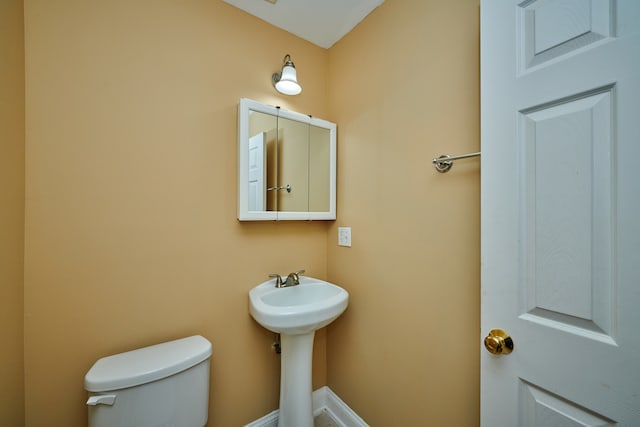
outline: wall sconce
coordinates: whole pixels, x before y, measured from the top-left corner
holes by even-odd
[[[298,84],[296,70],[289,54],[286,54],[283,60],[282,72],[277,72],[272,75],[272,82],[277,91],[283,94],[290,95],[296,95],[302,92],[302,87]]]

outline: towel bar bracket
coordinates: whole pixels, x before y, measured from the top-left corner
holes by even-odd
[[[453,165],[453,161],[467,158],[480,156],[482,152],[474,152],[476,153],[463,154],[465,155],[452,156],[445,154],[433,159],[432,162],[437,171],[441,173],[444,173],[449,171]]]

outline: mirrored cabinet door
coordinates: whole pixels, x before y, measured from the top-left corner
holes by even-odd
[[[336,178],[331,176],[332,165],[331,160],[331,129],[310,124],[309,129],[309,210],[313,212],[325,212],[331,210],[331,191],[332,179]]]
[[[280,189],[277,193],[278,205],[278,212],[309,212],[309,125],[308,120],[305,122],[279,117],[278,122],[278,153],[279,163],[277,180],[280,184]]]
[[[253,111],[249,117],[248,166],[247,187],[248,185],[248,210],[253,212],[260,211],[276,211],[275,198],[275,194],[268,192],[267,188],[273,188],[276,184],[276,172],[277,126],[277,117],[269,114]]]
[[[241,99],[239,108],[238,155],[238,219],[246,220],[331,220],[336,218],[335,192],[336,182],[336,125],[330,122],[247,99]]]

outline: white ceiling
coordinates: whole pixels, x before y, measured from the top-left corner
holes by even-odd
[[[327,49],[349,32],[373,10],[385,1],[383,0],[276,0],[274,5],[272,0],[223,0],[226,2],[297,36]]]

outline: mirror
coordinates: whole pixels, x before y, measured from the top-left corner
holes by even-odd
[[[320,119],[242,98],[239,105],[238,156],[238,220],[332,220],[336,218],[336,125]]]

